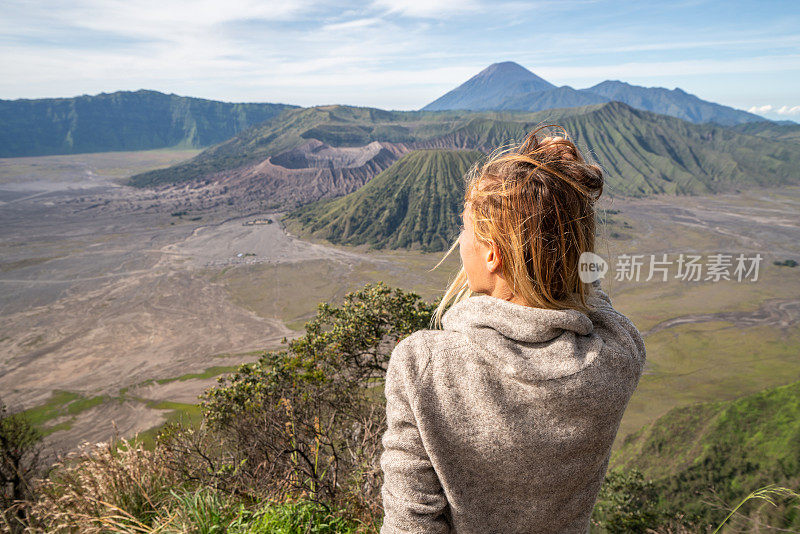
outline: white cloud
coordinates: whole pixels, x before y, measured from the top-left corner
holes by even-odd
[[[148,65],[170,75],[192,67],[222,67],[234,65],[230,60],[217,59],[252,56],[244,46],[225,36],[221,28],[224,24],[239,21],[284,21],[304,12],[309,2],[305,0],[227,0],[223,3],[213,0],[79,0],[72,2],[34,2],[6,5],[0,18],[0,34],[16,36],[25,40],[28,46],[0,45],[0,66],[10,77],[17,77],[19,70],[24,70],[19,55],[28,55],[37,64],[51,64],[62,58],[61,77],[67,74],[66,60],[74,61],[72,68],[98,71],[107,69],[112,72],[127,65]],[[94,35],[113,36],[128,44],[124,47],[110,47],[92,41]],[[42,37],[51,34],[62,36],[50,39],[52,46],[44,53],[36,46],[41,42],[48,44]],[[103,63],[88,64],[91,59],[103,59]],[[81,54],[77,56],[71,51],[81,49]]]
[[[776,113],[783,115],[800,115],[800,105],[796,106],[787,106],[785,105],[776,110]]]
[[[380,23],[382,19],[375,17],[367,18],[356,19],[344,22],[327,24],[321,28],[322,31],[338,32],[339,31],[349,31],[375,25]]]
[[[782,105],[784,106],[779,107],[767,104],[768,105],[757,106],[753,106],[747,110],[752,113],[772,113],[780,115],[800,115],[800,105],[794,106]]]
[[[457,2],[450,0],[374,0],[372,4],[373,7],[386,10],[390,13],[394,13],[412,17],[418,17],[423,18],[432,17],[451,16],[460,14],[465,11],[474,11],[480,7],[476,0],[461,0]]]
[[[612,53],[620,52],[664,51],[693,49],[716,48],[732,49],[737,48],[749,48],[755,45],[770,45],[778,41],[784,46],[790,46],[800,44],[800,36],[794,35],[773,36],[752,38],[743,38],[728,40],[702,40],[698,41],[686,40],[678,40],[665,42],[651,43],[644,42],[640,39],[634,43],[620,45],[616,44],[601,44],[593,48],[594,52]],[[597,39],[597,36],[592,36],[592,39]]]
[[[0,22],[0,27],[4,32],[31,29],[47,24],[58,27],[66,26],[119,33],[124,35],[162,39],[206,32],[215,26],[229,21],[258,19],[279,21],[288,19],[304,11],[310,2],[306,0],[227,0],[223,3],[215,0],[79,0],[70,2],[17,2],[3,8],[4,22]]]
[[[621,79],[635,84],[674,83],[681,86],[693,76],[695,93],[717,79],[737,79],[737,104],[747,108],[753,101],[772,102],[771,114],[797,115],[796,107],[780,105],[794,102],[794,95],[767,91],[774,87],[795,87],[800,59],[796,45],[800,36],[763,30],[732,34],[718,31],[700,39],[694,31],[668,38],[661,32],[633,28],[624,32],[612,24],[582,25],[585,31],[565,32],[559,23],[545,24],[564,11],[590,9],[596,2],[579,0],[498,1],[468,0],[457,4],[447,0],[349,0],[335,5],[325,0],[73,0],[64,3],[44,0],[3,0],[0,11],[0,98],[63,96],[117,90],[147,88],[186,95],[237,101],[279,101],[305,105],[337,102],[395,108],[418,108],[459,84],[495,61],[514,60],[554,83],[585,87],[606,79]],[[781,83],[766,86],[748,73],[780,73]],[[702,94],[708,100],[726,94],[727,85],[714,94]],[[705,54],[680,52],[689,49],[704,50]],[[718,55],[716,48],[736,52]],[[537,31],[525,28],[536,21]]]

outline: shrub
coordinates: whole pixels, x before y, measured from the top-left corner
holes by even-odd
[[[392,349],[402,338],[429,325],[435,304],[426,303],[417,295],[378,283],[346,295],[342,306],[320,304],[316,318],[306,324],[306,335],[287,343],[286,350],[267,352],[255,363],[245,364],[202,396],[204,423],[201,429],[184,430],[174,427],[163,434],[160,439],[167,463],[182,471],[187,479],[204,481],[251,498],[280,498],[291,496],[330,506],[345,501],[366,517],[380,515],[379,493],[381,482],[379,460],[381,449],[380,437],[385,429],[385,411],[382,396],[382,382]]]
[[[607,474],[605,481],[600,491],[593,515],[593,522],[597,525],[601,525],[608,533],[644,533],[654,526],[660,524],[663,514],[658,505],[658,495],[654,485],[651,481],[645,481],[641,472],[635,469],[630,471],[612,471]]]
[[[23,412],[11,412],[0,400],[0,525],[11,531],[21,530],[28,514],[26,503],[33,495],[32,481],[39,469],[42,436]]]

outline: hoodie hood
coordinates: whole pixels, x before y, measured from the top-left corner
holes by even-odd
[[[493,361],[506,374],[525,381],[557,379],[579,372],[591,364],[604,346],[602,338],[596,333],[592,320],[584,313],[575,309],[557,310],[524,306],[487,295],[480,295],[467,298],[453,305],[442,317],[443,329],[464,333],[472,343],[482,349],[487,359]]]

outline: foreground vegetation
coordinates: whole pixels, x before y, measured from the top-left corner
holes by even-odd
[[[316,317],[306,324],[306,335],[288,343],[284,350],[263,353],[257,362],[243,365],[202,395],[202,418],[194,424],[174,422],[162,429],[152,446],[123,440],[87,446],[34,477],[40,435],[25,416],[4,413],[0,420],[3,529],[12,531],[99,532],[367,533],[379,531],[382,517],[380,498],[380,439],[385,428],[382,382],[392,348],[403,337],[428,325],[434,305],[415,295],[377,283],[347,295],[341,307],[320,304]],[[704,404],[674,411],[630,438],[616,454],[593,515],[593,529],[598,532],[710,532],[724,521],[738,530],[755,531],[767,524],[780,529],[797,529],[800,519],[797,494],[778,487],[760,489],[767,481],[796,488],[800,482],[800,426],[800,382],[726,403]]]

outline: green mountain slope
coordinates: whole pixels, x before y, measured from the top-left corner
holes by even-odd
[[[605,170],[608,193],[637,196],[646,196],[654,194],[691,194],[714,193],[756,186],[770,186],[800,182],[800,153],[793,144],[740,134],[732,129],[712,124],[694,124],[675,118],[634,109],[622,103],[611,102],[584,116],[564,119],[563,126],[585,147],[589,147],[597,160]]]
[[[670,117],[637,110],[621,103],[613,102],[608,104],[514,116],[475,114],[452,122],[448,133],[408,145],[444,149],[476,149],[484,153],[513,139],[521,139],[538,124],[547,119],[563,125],[586,155],[597,161],[604,169],[607,195],[646,196],[656,194],[692,194],[722,192],[759,185],[766,186],[800,182],[800,153],[792,142],[741,134],[729,128],[716,125],[698,125]],[[299,232],[345,244],[370,244],[377,247],[421,246],[427,250],[445,250],[452,237],[448,230],[458,224],[457,215],[460,210],[443,211],[439,215],[454,217],[450,223],[422,221],[417,226],[428,233],[410,238],[408,231],[415,223],[387,224],[397,218],[396,210],[425,203],[449,204],[454,199],[448,186],[409,186],[397,197],[391,188],[400,183],[413,183],[416,173],[424,173],[425,184],[439,176],[445,185],[462,174],[462,163],[458,159],[439,157],[433,165],[418,154],[397,162],[362,190],[329,203],[316,204],[293,213],[289,219]]]
[[[460,223],[459,214],[463,208],[464,176],[470,166],[483,157],[482,152],[450,150],[419,150],[407,154],[356,192],[337,199],[307,205],[292,213],[286,220],[290,227],[312,236],[343,244],[354,245],[369,244],[379,248],[420,248],[424,250],[445,250],[457,236]]]
[[[626,439],[612,459],[612,467],[626,469],[638,468],[646,477],[655,480],[662,499],[689,513],[697,515],[712,523],[718,523],[726,514],[704,503],[710,496],[711,487],[724,502],[734,505],[754,489],[773,483],[798,490],[800,486],[800,381],[789,385],[775,388],[727,402],[704,403],[673,410]],[[777,508],[770,523],[796,532],[800,525],[800,509],[793,513]]]
[[[768,121],[760,121],[735,126],[734,129],[739,132],[771,139],[792,141],[796,143],[800,143],[800,124],[794,123],[787,121],[783,123]]]
[[[580,107],[530,112],[391,112],[375,109],[332,106],[291,110],[204,152],[185,163],[132,177],[131,184],[140,186],[187,181],[238,168],[287,151],[313,138],[333,146],[358,146],[374,141],[398,143],[410,149],[432,148],[489,150],[514,140],[520,140],[537,125],[554,122],[563,125],[585,152],[589,153],[605,168],[609,194],[640,196],[656,194],[694,194],[726,191],[757,185],[774,185],[800,182],[800,153],[792,141],[739,133],[734,129],[713,124],[695,124],[675,118],[639,110],[618,102]]]
[[[215,144],[230,138],[246,128],[262,122],[294,106],[260,103],[229,103],[164,94],[154,91],[141,90],[134,92],[119,92],[71,98],[0,100],[0,157],[8,157],[130,150],[143,150],[178,146],[189,147],[201,147]]]

